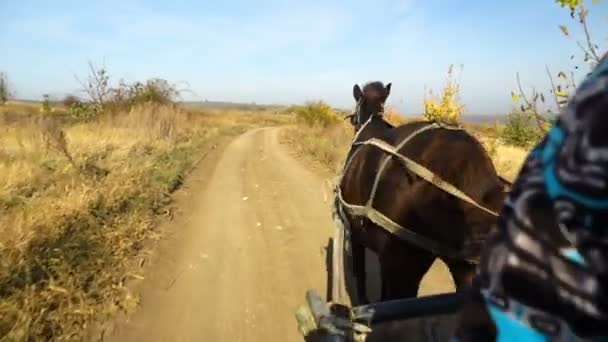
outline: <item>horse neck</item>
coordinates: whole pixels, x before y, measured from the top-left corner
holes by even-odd
[[[366,141],[373,138],[377,138],[381,139],[383,135],[391,128],[387,127],[385,122],[382,118],[378,116],[374,116],[356,133],[346,159],[348,161],[361,146],[354,143]]]
[[[387,127],[384,121],[380,116],[374,114],[369,120],[356,134],[355,141],[359,142],[360,141],[364,141],[373,138],[379,138],[387,131]]]

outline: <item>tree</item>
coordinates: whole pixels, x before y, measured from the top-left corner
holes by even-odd
[[[93,104],[100,109],[104,106],[109,97],[111,96],[112,90],[109,82],[110,78],[105,66],[96,67],[90,60],[88,64],[89,68],[89,73],[86,79],[82,80],[76,77],[76,80],[80,83],[82,88],[81,91],[85,93]]]

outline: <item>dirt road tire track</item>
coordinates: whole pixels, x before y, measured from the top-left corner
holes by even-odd
[[[223,149],[219,150],[196,169],[187,182],[184,196],[175,220],[167,228],[169,235],[157,248],[139,289],[141,296],[140,309],[126,322],[121,322],[103,339],[107,341],[282,341],[302,341],[297,331],[293,314],[307,289],[314,288],[325,294],[326,282],[324,247],[333,231],[329,202],[324,202],[322,190],[323,180],[296,160],[279,141],[280,128],[262,128],[249,131],[235,139]],[[449,276],[439,268],[437,276],[427,277],[425,283],[445,283]]]

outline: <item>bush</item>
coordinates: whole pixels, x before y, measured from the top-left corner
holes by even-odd
[[[65,107],[70,108],[74,105],[80,103],[80,99],[74,95],[70,94],[68,94],[63,98],[62,103]]]
[[[524,111],[517,111],[517,110],[508,115],[508,120],[503,130],[502,137],[505,142],[510,145],[527,148],[531,147],[538,143],[543,137],[545,132],[540,129],[536,122],[534,114]]]
[[[423,116],[426,120],[446,122],[452,123],[459,122],[463,111],[464,111],[464,105],[460,104],[459,94],[460,90],[460,85],[458,81],[454,80],[453,73],[453,66],[450,65],[447,76],[445,85],[440,96],[438,97],[434,97],[431,92],[429,97],[425,97],[424,102],[424,112]]]
[[[166,105],[173,103],[179,95],[179,91],[167,81],[163,79],[151,79],[144,82],[136,82],[132,84],[127,84],[123,82],[116,88],[111,89],[111,95],[106,103],[106,107],[115,107],[111,109],[127,110],[136,105],[147,103]]]
[[[97,107],[90,103],[76,102],[69,107],[69,115],[75,120],[80,122],[81,121],[87,122],[97,117],[99,112]]]
[[[138,104],[151,103],[166,105],[174,103],[179,96],[181,91],[176,86],[163,79],[155,78],[142,82],[127,83],[121,80],[117,86],[112,86],[110,80],[110,75],[104,67],[97,67],[93,64],[89,62],[89,73],[84,81],[77,78],[81,84],[82,90],[87,96],[90,103],[95,106],[97,112],[106,112],[111,113],[126,112]]]
[[[144,83],[135,83],[131,88],[132,96],[132,100],[137,103],[144,103],[167,104],[173,103],[179,95],[178,90],[166,80],[156,78],[148,80]]]
[[[329,105],[322,101],[318,101],[314,102],[310,102],[304,106],[295,106],[290,108],[290,111],[293,112],[298,120],[310,126],[318,126],[327,127],[340,122],[340,118],[337,112]]]

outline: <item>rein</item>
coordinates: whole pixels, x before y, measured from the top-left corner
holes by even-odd
[[[427,168],[400,153],[399,150],[419,134],[427,130],[440,129],[463,130],[459,127],[450,127],[435,122],[419,129],[402,140],[396,147],[376,138],[372,138],[364,141],[357,141],[362,131],[372,121],[374,114],[359,128],[355,135],[349,153],[356,147],[358,147],[346,161],[340,174],[334,190],[338,203],[340,207],[335,210],[344,221],[343,208],[353,216],[362,216],[366,217],[377,225],[403,240],[412,243],[437,255],[467,259],[461,251],[445,246],[402,226],[389,218],[374,208],[373,203],[379,182],[389,161],[394,157],[410,171],[440,189],[494,216],[499,216],[497,213],[481,205],[456,187],[448,182],[442,179]],[[376,175],[369,199],[365,205],[357,205],[348,203],[343,199],[341,186],[343,177],[354,157],[365,144],[378,148],[388,154],[382,161]]]

